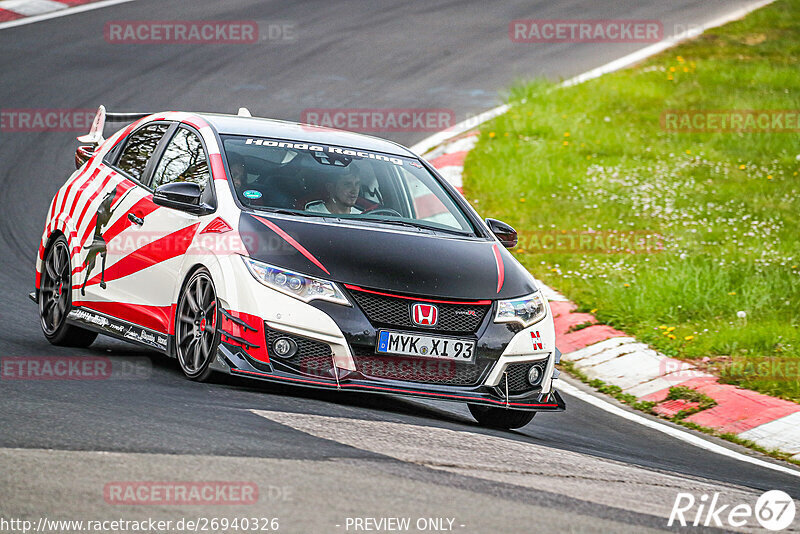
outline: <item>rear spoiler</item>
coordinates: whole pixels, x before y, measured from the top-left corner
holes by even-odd
[[[103,133],[106,122],[131,122],[146,117],[152,113],[108,113],[104,105],[100,105],[93,121],[92,125],[88,134],[78,137],[77,140],[82,143],[87,143],[96,146],[100,144],[104,141]]]
[[[83,144],[77,148],[75,155],[75,162],[76,168],[80,168],[84,164],[93,156],[97,148],[104,140],[103,133],[106,122],[114,122],[129,123],[134,121],[151,115],[151,113],[107,113],[105,106],[101,105],[98,110],[93,120],[89,133],[76,139]]]
[[[92,125],[88,134],[81,136],[76,139],[80,142],[97,146],[104,141],[103,134],[104,127],[106,122],[114,122],[129,123],[151,115],[153,113],[108,113],[104,105],[100,105],[93,121]],[[247,117],[252,116],[249,110],[244,107],[240,107],[237,113],[238,116]]]

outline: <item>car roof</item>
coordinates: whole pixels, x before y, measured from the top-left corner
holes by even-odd
[[[340,146],[409,157],[417,157],[410,150],[394,142],[379,138],[347,131],[327,128],[299,123],[272,119],[208,113],[199,113],[198,115],[207,121],[219,134],[240,135],[266,137],[311,143]]]

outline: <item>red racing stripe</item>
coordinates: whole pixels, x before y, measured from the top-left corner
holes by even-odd
[[[491,300],[465,301],[453,301],[418,298],[399,295],[371,290],[365,289],[355,285],[348,284],[344,284],[346,288],[353,290],[374,294],[396,298],[421,302],[425,302],[445,304],[466,305],[486,305],[491,304]]]
[[[497,244],[493,244],[492,247],[496,263],[497,269],[498,280],[497,289],[497,293],[500,293],[504,283],[504,266],[500,250]]]
[[[184,254],[190,245],[200,223],[199,222],[167,235],[150,243],[123,257],[105,270],[105,281],[109,282],[130,275],[164,261]],[[101,274],[97,274],[88,281],[86,286],[97,284],[101,281]]]
[[[134,224],[128,218],[126,214],[123,214],[102,234],[104,239],[108,243],[122,232]],[[151,201],[149,196],[141,199],[131,206],[126,213],[134,213],[139,217],[143,218],[150,214],[159,207]]]
[[[126,215],[119,217],[102,235],[108,245],[115,237],[133,225]],[[159,208],[159,206],[155,205],[149,196],[141,199],[129,208],[128,212],[134,213],[143,218]],[[72,274],[74,275],[85,270],[86,264],[82,264],[72,270]],[[131,187],[127,187],[129,190]]]
[[[60,197],[60,202],[58,208],[53,210],[51,217],[58,211],[63,212],[67,201],[72,190],[82,179],[86,178],[83,183],[85,183],[91,178],[88,178],[90,165],[86,165],[82,171],[72,180],[68,183],[67,187],[63,189],[63,195],[58,195],[57,198]],[[71,208],[68,213],[71,217],[73,214]]]
[[[183,119],[182,123],[189,125],[199,130],[209,126],[205,120],[198,116],[193,116]]]
[[[109,147],[109,151],[119,143],[123,140],[127,138],[128,135],[146,119],[147,117],[140,119],[131,124],[126,127],[121,135],[115,140],[114,144]]]
[[[261,217],[253,215],[253,217],[265,225],[276,233],[313,263],[321,269],[327,274],[330,275],[330,273],[322,264],[319,260],[293,238],[274,223]]]
[[[221,154],[210,154],[209,158],[212,175],[214,180],[220,180],[227,181],[227,176],[225,172],[224,166]]]
[[[48,221],[52,221],[56,214],[57,209],[63,211],[64,207],[63,204],[68,197],[74,185],[83,178],[87,176],[89,165],[87,165],[74,179],[70,181],[65,189],[60,189],[58,194],[54,197],[50,207],[48,218]],[[87,178],[82,185],[88,182],[92,178]],[[72,216],[72,210],[70,210],[68,215]]]
[[[135,186],[131,181],[124,179],[116,185],[116,195],[112,201],[112,208],[114,207],[114,203],[121,199],[126,192]],[[84,230],[80,242],[83,243],[88,239],[90,230],[93,232],[95,228],[96,220],[96,211],[89,225]],[[100,192],[101,193],[107,182],[104,182],[103,186],[91,198],[90,202],[96,198]],[[123,217],[126,221],[127,221],[127,217]],[[78,227],[80,227],[80,223],[78,223]],[[105,240],[109,242],[109,239]]]
[[[108,184],[114,174],[115,173],[109,173],[103,181],[100,187],[90,195],[86,202],[76,223],[76,228],[79,232],[89,208],[92,203],[105,188]],[[86,236],[90,229],[94,231],[94,224],[96,220],[96,211],[92,216],[83,232],[79,234],[79,244],[85,243]],[[96,177],[92,178],[92,182]]]

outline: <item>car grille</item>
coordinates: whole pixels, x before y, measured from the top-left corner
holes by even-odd
[[[278,331],[270,328],[265,325],[266,344],[271,363],[278,365],[283,365],[303,374],[333,379],[332,370],[332,350],[328,344],[300,336]],[[274,351],[274,341],[282,337],[292,339],[298,346],[297,352],[290,358],[279,358]]]
[[[398,356],[386,356],[362,353],[353,355],[357,370],[365,376],[375,378],[446,385],[469,386],[478,385],[485,374],[491,362],[465,363],[449,360],[428,358],[417,358]]]
[[[507,366],[505,372],[508,378],[508,388],[509,394],[516,394],[531,390],[538,386],[532,386],[528,381],[528,373],[531,367],[538,366],[543,373],[547,362],[536,362],[532,363],[528,362],[526,363],[513,363]],[[502,380],[500,386],[504,387]]]
[[[438,309],[438,320],[436,325],[432,327],[420,327],[412,322],[412,306],[415,302],[426,303],[425,300],[416,301],[406,297],[381,295],[350,288],[350,294],[372,323],[379,326],[388,326],[419,330],[443,332],[454,334],[471,334],[476,332],[490,308],[492,304],[450,303],[435,303]]]

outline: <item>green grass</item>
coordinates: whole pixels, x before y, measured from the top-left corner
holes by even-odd
[[[699,403],[696,408],[680,411],[675,415],[674,420],[682,420],[689,416],[699,412],[713,407],[717,405],[716,401],[710,397],[691,388],[678,386],[679,387],[671,387],[666,398],[668,400],[682,399],[691,402]]]
[[[664,110],[800,110],[800,0],[781,0],[739,21],[726,25],[631,68],[567,89],[545,80],[519,84],[510,90],[510,112],[482,125],[478,144],[465,163],[465,194],[485,216],[500,218],[516,227],[522,239],[515,254],[530,271],[574,300],[585,311],[594,310],[598,320],[626,331],[668,355],[697,362],[722,376],[723,381],[800,402],[800,133],[670,133],[661,128],[660,117]],[[608,244],[572,251],[542,252],[542,233],[573,236],[590,232],[640,232],[659,245],[641,254],[608,249]],[[772,372],[749,372],[767,361]]]

